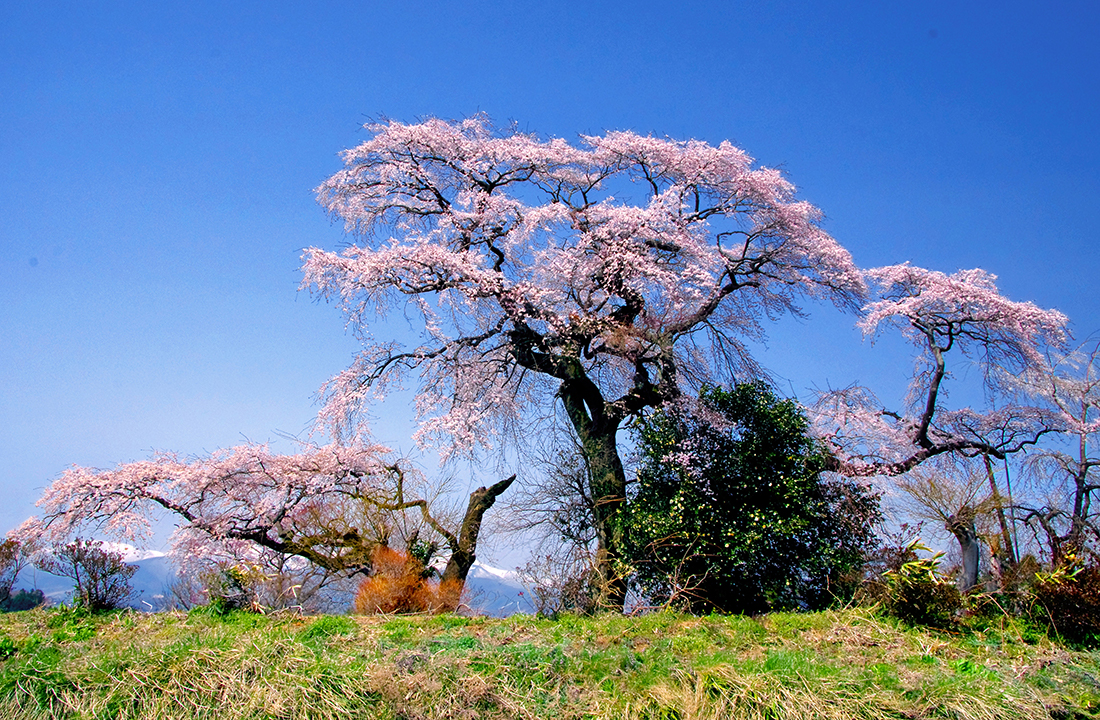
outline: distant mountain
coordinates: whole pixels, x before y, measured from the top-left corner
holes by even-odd
[[[476,613],[497,617],[504,617],[518,613],[533,613],[534,609],[527,592],[514,573],[478,563],[474,564],[468,576],[467,581],[468,604]]]
[[[517,613],[532,613],[534,609],[523,586],[512,572],[481,564],[476,562],[469,574],[467,582],[468,605],[474,612],[495,617],[503,617]],[[150,611],[160,609],[163,605],[166,588],[175,576],[175,569],[168,557],[160,553],[140,553],[126,546],[112,549],[122,552],[127,562],[138,567],[130,582],[135,592],[128,605],[138,610]],[[51,604],[71,601],[73,582],[69,579],[28,567],[20,576],[17,588],[41,589]]]

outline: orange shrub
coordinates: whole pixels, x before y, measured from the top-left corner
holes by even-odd
[[[463,583],[457,581],[437,582],[425,577],[424,567],[419,561],[405,553],[385,546],[378,546],[372,554],[373,574],[360,583],[353,605],[354,612],[361,614],[417,613],[426,612],[437,613],[451,611],[457,608],[462,599]]]

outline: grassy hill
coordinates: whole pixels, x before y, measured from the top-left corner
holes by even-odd
[[[126,612],[89,617],[73,610],[39,610],[0,617],[0,718],[174,719],[379,718],[414,720],[453,718],[655,718],[684,720],[700,718],[946,718],[975,719],[1100,717],[1100,653],[1074,652],[1008,625],[960,636],[905,628],[857,609],[807,614],[775,614],[760,618],[673,615],[540,618],[392,617],[309,617]]]

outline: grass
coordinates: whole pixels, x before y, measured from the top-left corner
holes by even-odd
[[[1023,633],[1011,624],[958,636],[907,628],[858,609],[761,617],[693,617],[674,615],[488,619],[451,616],[386,617],[213,615],[115,613],[94,616],[56,609],[0,615],[0,717],[16,719],[77,718],[92,720],[167,719],[267,720],[372,718],[399,720],[498,718],[582,718],[688,720],[740,718],[957,718],[961,720],[1100,717],[1100,653],[1073,651]]]

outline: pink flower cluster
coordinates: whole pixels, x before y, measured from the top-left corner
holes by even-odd
[[[364,404],[392,378],[415,372],[419,381],[420,440],[455,451],[490,442],[503,425],[518,420],[531,399],[550,393],[575,362],[614,399],[634,390],[640,370],[655,378],[675,364],[693,377],[717,377],[749,358],[742,339],[762,336],[762,320],[798,310],[800,297],[814,296],[852,307],[864,292],[864,281],[847,251],[819,227],[820,211],[794,197],[794,187],[775,169],[753,167],[752,158],[731,144],[673,140],[624,132],[582,137],[577,145],[493,126],[484,115],[458,122],[382,123],[367,126],[373,137],[343,154],[345,167],[318,188],[319,201],[359,237],[359,243],[338,253],[310,247],[304,255],[304,286],[340,303],[365,345],[359,360],[325,387],[322,422],[350,433]],[[376,340],[368,333],[374,318],[396,310],[418,315],[425,329],[421,345],[401,349]]]

